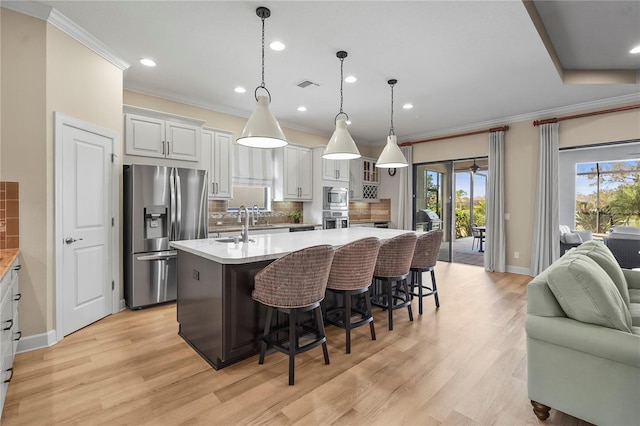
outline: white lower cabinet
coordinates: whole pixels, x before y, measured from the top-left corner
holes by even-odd
[[[20,266],[18,259],[16,258],[5,274],[0,283],[0,394],[0,419],[2,413],[9,383],[13,375],[13,363],[17,347],[17,343],[21,336],[19,329],[18,316],[18,306],[21,295],[19,289],[18,273]]]

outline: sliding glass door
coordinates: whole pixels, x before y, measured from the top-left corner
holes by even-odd
[[[452,240],[455,239],[454,226],[452,226],[453,209],[452,202],[453,180],[453,161],[419,164],[414,166],[414,229],[418,231],[426,231],[434,229],[444,229],[444,235],[438,260],[452,262]]]

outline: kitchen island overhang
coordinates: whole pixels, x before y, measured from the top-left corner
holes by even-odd
[[[372,236],[384,240],[412,231],[375,228],[348,228],[277,234],[250,235],[251,241],[247,243],[226,243],[210,239],[193,240],[172,242],[171,246],[178,250],[177,319],[179,325],[179,335],[211,365],[217,370],[259,353],[261,336],[264,328],[265,307],[253,300],[251,296],[255,275],[267,265],[288,253],[321,244],[329,244],[336,248],[353,241]]]

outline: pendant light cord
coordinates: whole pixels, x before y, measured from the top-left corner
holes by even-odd
[[[261,17],[262,25],[262,67],[261,72],[262,70],[262,75],[261,88],[266,88],[265,83],[265,53],[265,17]]]
[[[395,135],[394,128],[393,116],[394,112],[394,96],[393,92],[395,83],[390,83],[391,89],[391,124],[390,129],[389,136],[394,135]]]
[[[349,119],[348,115],[343,111],[343,83],[344,79],[343,74],[343,66],[344,60],[347,56],[347,52],[343,51],[339,51],[336,55],[340,60],[340,112],[335,116],[334,123],[335,123],[340,115],[345,115],[347,122]]]
[[[261,8],[265,11],[261,11],[259,7],[257,12],[261,19],[262,23],[262,33],[261,46],[262,52],[261,61],[262,61],[261,68],[261,85],[256,88],[254,94],[256,101],[259,99],[257,93],[259,89],[263,89],[267,92],[269,99],[269,103],[271,103],[271,95],[265,84],[265,19],[271,15],[268,9]]]

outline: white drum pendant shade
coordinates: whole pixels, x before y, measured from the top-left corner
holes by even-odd
[[[322,157],[326,159],[343,160],[359,158],[361,156],[357,147],[353,139],[347,129],[346,119],[338,119],[336,122],[336,128],[323,153]]]
[[[391,135],[387,137],[387,141],[386,145],[381,154],[376,164],[376,167],[383,168],[396,168],[407,167],[408,164],[397,143],[397,139],[396,135]]]
[[[282,147],[288,144],[279,124],[269,109],[269,101],[267,96],[258,96],[256,108],[249,118],[240,136],[237,140],[238,144],[250,147],[259,148],[275,148]]]

